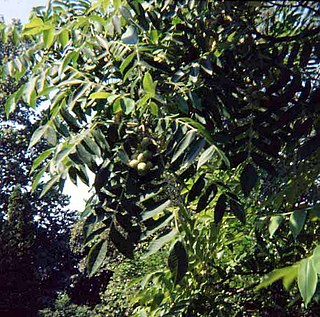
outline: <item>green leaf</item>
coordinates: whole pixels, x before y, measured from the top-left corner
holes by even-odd
[[[116,9],[120,7],[122,2],[122,0],[113,0],[113,5]]]
[[[35,106],[35,104],[36,90],[35,92],[37,82],[39,78],[39,76],[35,76],[30,79],[29,80],[26,84],[22,95],[26,103],[32,106]]]
[[[271,217],[270,222],[268,229],[269,230],[270,238],[272,238],[275,233],[284,219],[283,216],[280,215],[276,215]]]
[[[179,143],[175,152],[172,158],[171,163],[173,163],[179,157],[183,154],[186,149],[187,149],[194,139],[196,135],[196,132],[193,130],[189,131],[188,131],[185,136]]]
[[[9,115],[15,110],[16,106],[16,101],[15,94],[12,94],[7,100],[5,104],[5,108],[6,118],[9,118]]]
[[[136,55],[136,52],[134,52],[132,53],[126,57],[124,61],[121,64],[119,68],[121,73],[123,74],[125,70],[129,65],[132,61]]]
[[[24,25],[23,30],[23,34],[26,35],[33,35],[38,34],[42,32],[42,29],[44,25],[44,23],[42,19],[38,17],[36,17],[32,19],[28,24]]]
[[[306,258],[301,261],[299,266],[298,273],[298,288],[306,306],[308,305],[312,298],[315,292],[318,280],[318,278],[317,273],[314,267],[312,262],[312,258]]]
[[[36,129],[31,138],[28,149],[32,148],[35,144],[39,142],[40,140],[44,135],[47,129],[47,125],[43,125],[45,126],[41,126]]]
[[[123,100],[122,98],[124,104],[125,110],[125,114],[127,114],[127,115],[131,113],[135,110],[135,101],[133,99],[124,97]]]
[[[290,266],[292,267],[287,268],[286,274],[283,278],[283,284],[286,289],[289,290],[292,284],[295,280],[297,278],[298,272],[298,266],[296,265]]]
[[[172,240],[178,233],[178,232],[174,227],[170,232],[166,234],[159,237],[151,242],[146,253],[142,256],[142,258],[146,258],[151,255],[155,253],[159,250],[166,244]]]
[[[199,139],[195,140],[194,140],[190,146],[187,153],[186,154],[182,163],[183,164],[182,168],[185,168],[192,164],[198,155],[200,153],[206,142],[206,140],[202,138]]]
[[[157,104],[155,102],[151,101],[149,104],[150,113],[154,116],[158,116],[159,114],[159,108]]]
[[[90,94],[89,99],[106,99],[112,95],[112,94],[108,92],[104,92],[100,91],[101,92],[95,92]]]
[[[33,193],[38,186],[46,170],[46,166],[42,168],[35,176],[32,183],[31,192]]]
[[[284,278],[290,269],[292,267],[290,266],[282,268],[278,269],[277,269],[271,272],[271,273],[264,277],[263,281],[256,287],[256,290],[261,290],[259,289],[265,288],[269,286],[280,279]]]
[[[59,40],[62,47],[63,48],[65,48],[69,40],[69,31],[67,29],[63,29],[60,33],[59,36]]]
[[[199,158],[197,166],[197,170],[198,169],[203,165],[209,161],[213,156],[216,151],[216,146],[214,145],[212,145],[204,151]]]
[[[318,218],[320,218],[320,204],[316,204],[312,207],[311,212]]]
[[[292,233],[294,237],[295,240],[303,228],[306,218],[307,212],[303,210],[295,210],[291,215],[289,221],[289,226]]]
[[[121,39],[123,42],[124,43],[129,45],[130,44],[134,44],[138,43],[138,35],[136,27],[129,25],[126,31],[122,36]]]
[[[65,144],[64,143],[60,149],[60,151],[55,154],[53,161],[55,165],[58,165],[66,159],[75,149],[74,145],[66,143]]]
[[[30,173],[31,173],[43,162],[44,162],[47,157],[54,151],[55,147],[48,149],[39,155],[33,162],[33,163]]]
[[[41,198],[46,195],[51,188],[60,180],[61,175],[56,175],[50,179],[50,181],[45,184],[42,191],[40,195],[40,199]]]
[[[150,73],[149,72],[145,73],[145,74],[143,78],[143,89],[153,97],[155,96],[155,88],[156,86],[154,82]]]
[[[174,283],[175,284],[179,283],[183,278],[187,272],[188,270],[188,255],[186,249],[184,245],[181,241],[177,240],[174,244],[170,251],[168,259],[168,265],[171,272]]]
[[[207,141],[211,144],[213,144],[213,140],[211,136],[209,131],[207,130],[205,126],[198,122],[192,119],[187,117],[183,117],[178,119],[189,124],[198,130],[198,131],[202,136],[206,138]],[[228,160],[223,153],[224,152],[218,151],[222,153],[217,153],[220,155],[222,155],[222,158],[225,162],[228,167],[230,166],[230,164]]]
[[[147,226],[147,230],[145,231],[141,237],[141,241],[146,239],[152,235],[157,231],[167,226],[173,220],[174,216],[173,214],[167,214],[158,219],[150,225]]]
[[[90,166],[92,162],[94,159],[93,155],[89,152],[86,149],[82,144],[78,144],[76,145],[77,153],[78,155],[83,162],[89,166]],[[67,151],[68,153],[68,150]]]
[[[55,146],[57,143],[57,135],[55,129],[49,125],[48,126],[44,134],[44,136],[49,144],[53,146]]]
[[[157,215],[163,211],[171,205],[171,201],[166,199],[165,199],[155,205],[153,209],[149,210],[148,210],[142,214],[142,220],[144,221],[153,217]]]
[[[312,259],[314,268],[319,275],[320,273],[320,245],[318,246],[317,246],[313,252],[313,254]]]
[[[127,164],[128,164],[130,160],[126,152],[124,151],[119,151],[118,154],[117,154],[122,163]]]
[[[101,151],[98,145],[93,139],[88,136],[86,137],[85,137],[83,141],[86,148],[91,154],[99,156],[101,155]]]
[[[61,75],[66,69],[72,60],[74,64],[77,60],[79,55],[79,52],[77,50],[73,50],[73,51],[68,52],[64,58],[63,59],[59,68],[58,74]]]
[[[240,177],[240,181],[242,190],[245,196],[248,196],[256,184],[258,180],[258,176],[256,170],[253,165],[249,164],[247,164],[243,170]]]
[[[51,47],[54,41],[54,27],[49,28],[51,29],[45,30],[43,32],[43,40],[46,47],[48,50]]]
[[[98,35],[96,35],[97,40],[101,47],[105,49],[107,51],[109,51],[109,47],[108,42],[106,39]]]
[[[91,248],[87,258],[87,267],[89,275],[89,276],[93,276],[99,269],[103,263],[106,257],[108,249],[108,240],[102,240],[97,243]]]

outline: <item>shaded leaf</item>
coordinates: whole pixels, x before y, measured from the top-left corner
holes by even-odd
[[[196,135],[196,132],[192,130],[193,131],[188,131],[185,136],[179,143],[176,150],[175,151],[171,161],[172,164],[179,156],[181,156],[188,147],[192,142],[194,139]]]
[[[240,177],[240,181],[242,190],[245,195],[248,196],[253,188],[256,184],[258,180],[258,176],[256,170],[253,165],[249,164],[247,164],[243,170]]]
[[[212,200],[216,194],[217,192],[217,187],[215,184],[211,184],[206,188],[205,192],[200,198],[197,205],[196,212],[200,212],[206,208]]]
[[[240,220],[242,224],[245,224],[246,220],[245,212],[244,211],[240,205],[239,203],[232,199],[230,201],[230,209],[233,214]]]
[[[214,219],[215,223],[220,223],[222,220],[225,212],[226,206],[226,196],[223,194],[222,193],[219,197],[214,210]]]
[[[139,39],[138,40],[138,35],[136,27],[129,25],[125,33],[123,34],[121,38],[123,42],[123,43],[128,44],[135,44],[137,43]]]
[[[178,233],[178,232],[174,227],[170,232],[157,238],[151,242],[146,253],[143,256],[143,258],[145,258],[155,253],[159,250],[166,244],[172,240]]]
[[[292,233],[294,237],[295,240],[303,228],[306,218],[307,212],[303,210],[295,210],[291,215],[289,221],[289,226]]]
[[[133,255],[134,246],[131,240],[125,238],[116,228],[114,224],[111,225],[111,226],[109,235],[111,240],[117,249],[125,256],[129,258],[133,259],[134,256]]]
[[[200,195],[205,185],[205,174],[202,174],[193,185],[190,190],[188,194],[188,200],[187,198],[188,203],[192,202],[196,197]]]
[[[171,200],[165,199],[155,205],[154,208],[150,209],[143,213],[142,218],[144,221],[157,215],[163,211],[171,205]]]
[[[102,240],[97,243],[91,248],[87,258],[87,268],[89,275],[89,276],[93,276],[99,269],[103,263],[106,257],[108,249],[108,241],[106,240]]]
[[[170,251],[168,259],[168,265],[172,275],[173,280],[175,284],[179,283],[188,271],[188,255],[184,245],[181,241],[177,240],[174,244]]]
[[[198,155],[200,153],[206,142],[206,140],[202,138],[193,141],[188,150],[188,151],[185,156],[182,163],[183,164],[182,168],[185,168],[192,164]]]
[[[270,238],[272,238],[275,233],[284,219],[283,216],[279,215],[276,215],[271,217],[268,229],[269,230]]]

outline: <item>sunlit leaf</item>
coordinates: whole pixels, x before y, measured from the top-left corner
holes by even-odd
[[[298,285],[300,293],[306,305],[307,306],[311,300],[315,292],[318,280],[318,276],[312,262],[312,258],[306,258],[301,261],[299,266],[298,273]]]

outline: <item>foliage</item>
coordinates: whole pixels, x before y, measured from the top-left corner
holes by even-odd
[[[94,313],[92,313],[91,308],[87,306],[83,306],[72,304],[67,294],[63,293],[60,293],[55,302],[55,306],[53,310],[48,308],[44,309],[39,312],[39,316],[44,317],[99,317]]]
[[[15,112],[8,121],[2,106],[0,114],[0,218],[0,251],[1,255],[0,268],[1,275],[0,298],[0,314],[4,316],[35,316],[39,308],[47,306],[55,296],[57,291],[65,287],[69,282],[70,275],[74,273],[76,259],[71,253],[68,243],[69,227],[75,220],[75,213],[67,210],[68,198],[57,189],[53,189],[45,199],[39,199],[40,188],[31,195],[30,190],[32,182],[30,172],[34,159],[41,153],[48,148],[46,142],[41,142],[31,150],[28,149],[28,144],[33,133],[39,123],[35,112],[20,102],[16,107]],[[28,46],[28,41],[17,41],[17,33],[13,31],[6,37],[1,33],[0,46],[0,70],[3,76],[0,81],[0,104],[4,105],[11,95],[28,78],[24,77],[17,82],[9,76],[4,75],[2,66],[8,61],[12,60]],[[20,30],[22,25],[15,23],[15,27]],[[3,25],[0,26],[1,32],[3,31]]]
[[[176,1],[142,1],[100,0],[93,4],[86,0],[76,1],[51,1],[46,10],[37,9],[20,36],[36,44],[6,65],[6,72],[18,81],[25,74],[29,80],[8,98],[5,107],[8,115],[17,101],[22,100],[33,107],[42,99],[48,100],[50,105],[42,119],[42,124],[34,133],[30,143],[30,148],[44,138],[52,146],[34,161],[33,171],[43,162],[45,166],[34,176],[33,189],[40,185],[43,197],[57,183],[62,184],[67,176],[75,183],[80,180],[88,184],[87,168],[95,174],[93,193],[82,216],[85,220],[85,244],[91,247],[88,257],[88,268],[93,276],[106,257],[110,243],[126,257],[133,259],[138,246],[147,244],[146,258],[169,244],[167,268],[152,274],[137,298],[136,316],[168,316],[245,314],[251,309],[258,313],[267,306],[249,305],[251,300],[241,298],[242,292],[250,293],[264,275],[273,271],[265,285],[282,278],[290,292],[284,296],[282,307],[300,293],[307,306],[316,291],[317,270],[310,254],[317,245],[319,227],[318,223],[319,127],[319,11],[316,1],[296,2]],[[293,282],[297,278],[298,290]]]
[[[1,259],[0,265],[1,285],[0,291],[1,301],[0,309],[2,314],[21,316],[27,314],[31,315],[34,313],[33,306],[34,296],[38,296],[38,287],[35,266],[31,263],[35,262],[35,255],[32,247],[34,243],[36,234],[33,226],[32,215],[30,212],[30,205],[17,187],[10,197],[6,221],[2,220],[0,233]],[[28,278],[24,278],[26,273],[28,273]]]
[[[95,311],[99,312],[103,316],[109,317],[118,316],[132,316],[135,304],[134,297],[138,289],[141,289],[140,280],[143,286],[145,282],[144,277],[152,273],[156,270],[160,270],[165,265],[162,265],[165,255],[161,253],[144,260],[140,259],[133,260],[127,259],[118,263],[113,264],[110,269],[113,271],[112,276],[105,290],[101,295],[101,303],[95,307]]]

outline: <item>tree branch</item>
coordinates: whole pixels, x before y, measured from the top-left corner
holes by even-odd
[[[320,34],[320,25],[319,27],[312,29],[305,30],[300,33],[296,35],[291,36],[273,37],[275,36],[267,35],[263,34],[256,30],[253,31],[253,35],[254,34],[260,38],[270,41],[271,43],[275,43],[288,42],[299,40],[312,36],[319,34]]]

